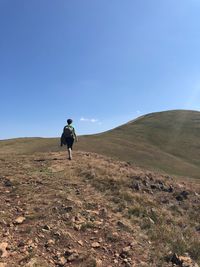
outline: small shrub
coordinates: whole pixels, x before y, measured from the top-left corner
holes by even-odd
[[[114,234],[110,231],[106,233],[105,236],[106,240],[109,242],[114,242],[112,243],[116,242],[119,242],[120,241],[120,237],[118,235]]]
[[[130,219],[132,216],[141,217],[145,217],[147,216],[147,212],[145,208],[141,206],[135,206],[128,209],[128,215]]]
[[[81,231],[86,231],[88,229],[94,229],[95,227],[95,226],[91,221],[90,223],[89,221],[81,225]]]
[[[197,240],[197,237],[196,239],[192,241],[189,245],[188,252],[191,256],[192,258],[198,262],[199,265],[200,263],[200,240]]]

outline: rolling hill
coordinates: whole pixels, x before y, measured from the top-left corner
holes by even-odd
[[[79,145],[79,149],[85,150],[86,149],[92,152],[96,152],[134,163],[139,166],[152,169],[162,170],[168,173],[173,174],[187,176],[200,177],[200,112],[192,111],[175,110],[149,114],[141,117],[135,120],[110,131],[96,135],[83,137]]]
[[[148,267],[162,267],[179,266],[198,267],[200,263],[200,227],[199,223],[200,185],[197,181],[191,179],[177,180],[167,174],[179,175],[185,178],[199,178],[200,164],[200,153],[198,149],[200,145],[200,113],[193,111],[168,111],[157,113],[149,114],[107,132],[95,135],[81,136],[74,152],[74,160],[70,161],[66,158],[66,148],[59,148],[59,138],[23,138],[0,141],[0,209],[1,213],[0,224],[0,266],[5,267],[23,266],[28,267],[38,266],[42,267],[67,266],[92,267],[116,266],[127,267],[135,266]]]
[[[130,162],[130,164],[135,164],[139,166],[154,170],[163,171],[170,174],[187,177],[200,178],[200,112],[183,110],[174,110],[148,114],[121,126],[106,132],[98,134],[85,136],[81,136],[76,146],[76,149],[85,151],[94,152],[112,157],[118,159]],[[4,140],[0,142],[1,153],[27,153],[55,151],[60,150],[58,138],[22,138],[20,139]]]

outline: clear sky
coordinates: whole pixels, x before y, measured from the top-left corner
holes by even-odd
[[[73,118],[76,129],[79,134],[100,132],[109,129],[126,122],[140,115],[152,112],[173,109],[187,109],[200,110],[200,0],[51,0],[0,0],[0,139],[29,136],[59,136],[67,118]]]

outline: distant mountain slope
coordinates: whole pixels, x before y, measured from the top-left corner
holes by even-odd
[[[79,142],[76,146],[76,150],[81,150],[98,153],[134,163],[139,166],[151,169],[161,170],[170,174],[200,178],[200,112],[195,111],[175,110],[148,114],[121,126],[103,133],[94,135],[81,136]],[[40,138],[24,139],[16,139],[4,141],[0,141],[1,153],[32,153],[40,151],[56,151],[60,150],[59,145],[59,139],[48,139]]]
[[[200,112],[195,111],[175,110],[149,114],[107,132],[97,135],[83,137],[83,141],[79,145],[79,149],[86,149],[86,143],[87,145],[87,150],[96,152],[119,158],[144,167],[152,168],[161,170],[178,175],[200,177]]]

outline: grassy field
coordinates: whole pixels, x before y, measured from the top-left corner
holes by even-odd
[[[194,111],[175,110],[149,114],[112,130],[96,135],[81,136],[76,146],[76,150],[80,150],[98,153],[129,162],[133,164],[153,170],[163,171],[169,174],[180,176],[198,178],[200,177],[200,112]],[[26,153],[30,154],[37,152],[60,151],[59,138],[23,138],[21,139],[16,139],[0,141],[1,153]]]

